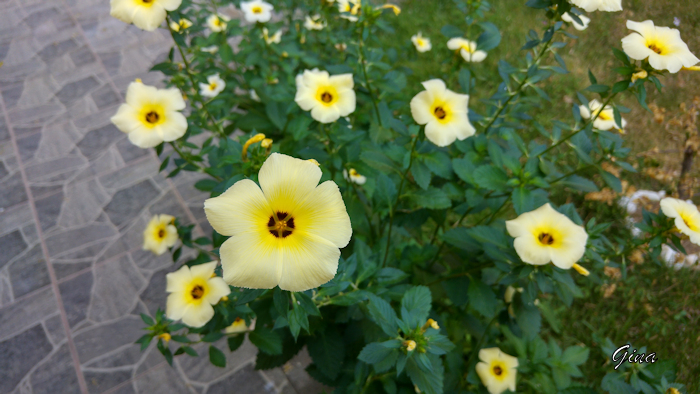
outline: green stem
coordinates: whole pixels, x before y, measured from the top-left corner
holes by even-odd
[[[172,38],[182,58],[185,68],[186,72],[194,90],[195,98],[201,105],[202,109],[206,114],[213,124],[222,138],[227,138],[223,128],[216,120],[213,115],[209,111],[205,102],[199,93],[195,79],[191,70],[189,62],[181,46],[180,46],[175,38],[175,33],[170,27],[171,20],[169,16],[166,16],[166,22]]]
[[[498,314],[496,314],[491,320],[484,331],[483,335],[481,337],[477,343],[477,344],[470,355],[470,356],[466,365],[468,369],[469,368],[470,368],[483,343],[486,338],[491,327],[495,322],[497,320]]]
[[[391,241],[391,236],[393,224],[394,214],[399,202],[405,181],[412,166],[414,155],[415,149],[420,135],[420,131],[415,137],[413,141],[410,153],[409,165],[405,171],[402,175],[397,194],[394,204],[390,208],[390,217],[387,238],[387,243],[384,258],[381,266],[384,267],[386,264],[388,258]]]
[[[382,123],[379,110],[370,82],[367,71],[366,62],[366,58],[364,50],[364,46],[363,35],[365,27],[364,22],[361,27],[359,38],[359,49],[360,57],[359,62],[362,68],[363,73],[367,90],[368,90],[371,101],[373,105],[379,126],[383,126]]]

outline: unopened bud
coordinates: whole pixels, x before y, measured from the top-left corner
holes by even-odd
[[[646,70],[642,70],[633,74],[631,80],[633,83],[637,80],[642,79],[644,79],[648,77],[648,74]]]
[[[135,81],[135,82],[140,83],[142,83],[142,80],[140,78],[136,78]]]
[[[590,272],[586,269],[578,264],[574,264],[573,267],[578,273],[584,276],[589,276]]]
[[[290,55],[285,51],[283,51],[281,55],[282,55],[283,58],[286,58]]]
[[[224,296],[221,298],[222,299],[220,300],[225,302],[229,300],[228,296]]]
[[[158,337],[166,342],[166,343],[170,341],[171,339],[171,335],[168,333],[162,333],[164,334],[160,334]]]
[[[411,351],[415,350],[416,346],[417,346],[416,342],[412,340],[408,340],[403,342],[403,346],[405,346],[407,350],[407,351]]]
[[[247,152],[248,148],[251,144],[259,142],[265,139],[266,138],[264,134],[260,133],[259,133],[247,140],[242,149],[242,157],[243,161],[247,161]]]
[[[261,147],[266,148],[266,149],[270,147],[272,145],[273,141],[272,139],[266,138],[261,142]]]

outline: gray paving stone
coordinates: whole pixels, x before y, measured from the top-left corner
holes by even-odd
[[[80,389],[76,372],[71,355],[66,344],[64,345],[48,358],[31,373],[30,378],[31,385],[34,393],[70,394],[80,392]]]
[[[116,52],[111,52],[97,53],[97,54],[104,65],[108,73],[111,75],[117,74],[119,71],[121,66],[122,56],[120,52],[114,51]]]
[[[27,201],[27,197],[22,178],[21,173],[18,171],[12,175],[5,178],[0,184],[0,208],[8,208],[20,203]]]
[[[39,199],[47,196],[52,195],[60,191],[63,191],[63,184],[56,185],[48,185],[44,186],[40,185],[31,185],[30,187],[32,194],[35,199]]]
[[[26,173],[29,182],[58,182],[66,180],[83,168],[87,161],[85,158],[75,155],[69,156],[57,158],[47,161],[32,165],[26,167]]]
[[[78,45],[74,39],[70,38],[60,42],[55,42],[45,46],[42,50],[38,52],[38,56],[47,64],[51,63],[55,59],[64,55],[68,52],[78,47]]]
[[[23,162],[27,162],[34,158],[35,153],[37,150],[42,137],[41,133],[31,135],[17,139],[17,144],[20,156]]]
[[[87,272],[59,284],[59,289],[69,325],[72,328],[85,319],[87,315],[87,311],[90,303],[91,293],[93,285],[93,276],[92,272]]]
[[[62,253],[83,247],[85,245],[114,236],[116,232],[112,226],[104,224],[95,223],[61,232],[47,237],[46,243],[50,256],[56,256]]]
[[[183,393],[191,394],[191,392],[186,384],[175,370],[167,364],[165,364],[150,371],[143,375],[139,376],[134,380],[134,385],[138,394],[174,394]]]
[[[134,145],[127,139],[124,139],[117,142],[117,148],[125,163],[128,163],[139,158],[149,155],[149,151],[145,149],[142,149]]]
[[[110,240],[104,239],[93,243],[84,245],[84,247],[68,252],[63,253],[56,255],[55,259],[51,260],[54,262],[68,262],[87,261],[91,261],[102,252]]]
[[[31,108],[16,108],[8,111],[9,118],[13,125],[22,126],[29,126],[36,127],[37,124],[42,124],[48,121],[63,112],[64,108],[59,104],[53,103],[39,105]]]
[[[98,109],[103,109],[120,103],[121,99],[115,92],[109,84],[106,84],[91,94],[93,100]]]
[[[118,190],[150,178],[157,173],[159,165],[158,161],[154,157],[149,157],[144,160],[136,162],[123,168],[117,170],[103,175],[99,177],[100,183],[108,190]],[[147,201],[144,205],[148,203]]]
[[[39,133],[41,132],[43,127],[41,126],[14,126],[13,129],[14,133],[17,138],[19,138],[32,134]]]
[[[52,265],[58,281],[66,277],[85,270],[92,267],[92,262],[60,262],[52,261]]]
[[[140,351],[140,346],[130,344],[114,352],[90,362],[84,365],[86,368],[99,369],[106,369],[133,366],[137,364],[144,356],[144,353]]]
[[[121,229],[121,234],[105,251],[96,262],[101,263],[104,261],[110,260],[127,252],[139,249],[141,249],[143,244],[143,233],[150,218],[146,213],[142,213],[137,219],[133,220],[129,223],[128,227]]]
[[[130,380],[132,372],[131,370],[94,371],[90,370],[84,370],[83,372],[87,384],[88,392],[91,393],[102,393],[120,384]]]
[[[88,311],[88,317],[91,321],[100,322],[112,320],[128,314],[134,307],[138,299],[138,295],[146,282],[130,260],[129,255],[125,255],[117,261],[109,262],[94,269],[94,282],[91,305]]]
[[[181,224],[191,224],[192,222],[173,191],[172,190],[167,192],[164,196],[155,201],[149,209],[150,213],[154,215],[159,214],[167,214],[178,218]]]
[[[0,392],[10,392],[35,365],[50,353],[53,348],[46,335],[41,325],[36,325],[18,335],[4,341],[0,343]]]
[[[25,82],[21,81],[17,83],[10,86],[3,86],[2,91],[2,96],[4,101],[7,108],[14,108],[20,100],[21,97],[24,90],[24,83]]]
[[[9,174],[9,173],[2,162],[0,162],[0,180],[1,180],[6,176]]]
[[[298,393],[321,393],[324,389],[327,393],[333,390],[326,387],[309,376],[305,369],[312,361],[305,347],[300,352],[287,363],[284,368],[287,378],[290,383]]]
[[[74,339],[80,362],[84,364],[96,358],[128,344],[131,344],[143,335],[143,322],[139,317],[129,316],[113,322],[98,326],[91,327],[80,332],[74,335]]]
[[[14,261],[8,268],[11,284],[13,289],[14,297],[17,298],[51,284],[46,262],[40,245],[35,245],[34,247]]]
[[[35,203],[40,224],[43,231],[47,231],[56,225],[60,214],[64,199],[63,191],[58,191],[60,192],[36,200]]]
[[[169,252],[159,256],[154,255],[152,252],[144,250],[138,250],[131,253],[132,258],[137,267],[144,270],[152,271],[159,270],[166,267],[173,265],[172,256]]]
[[[70,53],[70,56],[74,64],[79,67],[82,65],[92,63],[96,60],[92,52],[88,46],[83,46],[78,49]]]
[[[102,208],[110,199],[110,195],[105,192],[100,184],[95,179],[89,181],[72,184],[67,188],[67,194],[64,200],[58,223],[61,227],[68,228],[87,224],[92,222],[97,219],[102,212]]]
[[[143,209],[145,205],[154,199],[160,194],[150,181],[146,180],[126,189],[121,190],[115,194],[111,201],[104,209],[105,212],[116,226],[120,227],[138,215]]]
[[[62,320],[60,314],[58,314],[45,320],[44,325],[50,339],[54,346],[61,344],[66,339],[66,335]]]
[[[73,104],[79,99],[100,85],[100,82],[95,77],[91,76],[77,81],[66,84],[63,88],[56,93],[56,97],[67,107]]]
[[[208,394],[226,394],[231,393],[231,389],[235,387],[238,392],[249,394],[270,394],[276,392],[273,386],[267,383],[254,368],[252,364],[248,364],[243,368],[222,380],[211,385],[206,392]]]
[[[9,278],[8,278],[0,274],[0,307],[11,304],[13,301],[12,289],[10,283]]]
[[[43,10],[37,11],[28,16],[25,21],[30,27],[35,28],[48,21],[58,16],[60,11],[54,7]]]
[[[84,157],[91,158],[98,154],[103,152],[112,143],[125,136],[125,134],[120,131],[112,124],[109,124],[88,132],[85,136],[77,145]]]
[[[22,204],[18,205],[0,212],[0,234],[7,232],[11,232],[15,229],[19,228],[27,224],[33,224],[33,217],[31,209],[27,202]]]
[[[37,229],[33,222],[22,227],[21,230],[23,236],[25,240],[28,244],[33,244],[39,242],[39,237]]]
[[[26,243],[19,230],[16,230],[11,233],[0,237],[0,249],[3,253],[0,253],[0,269],[2,267],[21,253],[26,249],[28,245]]]
[[[177,268],[172,266],[157,272],[152,275],[148,284],[139,296],[141,300],[147,308],[150,316],[155,316],[158,309],[165,310],[167,296],[166,289],[166,274],[173,271]]]
[[[9,131],[6,123],[4,117],[0,117],[0,141],[5,141],[10,139]]]

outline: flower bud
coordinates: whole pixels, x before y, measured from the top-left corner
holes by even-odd
[[[171,335],[168,333],[162,333],[164,334],[160,334],[158,337],[163,340],[167,343],[171,340]]]
[[[405,346],[407,351],[414,351],[417,345],[415,341],[411,340],[408,340],[403,342],[403,346]]]
[[[265,138],[261,143],[261,147],[266,148],[266,149],[272,146],[273,140],[268,138]]]
[[[633,74],[631,80],[633,83],[637,80],[640,79],[644,79],[648,77],[648,73],[644,69]]]
[[[229,300],[228,296],[223,296],[221,299],[221,301],[225,301],[224,302]]]
[[[665,394],[680,394],[679,390],[675,389],[677,388],[669,387],[665,392]]]
[[[584,276],[589,276],[590,272],[586,269],[578,264],[574,264],[573,267],[578,273]]]
[[[242,157],[243,161],[247,161],[247,152],[248,148],[251,144],[259,142],[265,139],[266,138],[264,134],[260,133],[259,133],[247,140],[242,149]]]

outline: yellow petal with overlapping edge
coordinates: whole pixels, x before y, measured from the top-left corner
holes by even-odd
[[[172,320],[181,320],[185,324],[192,327],[200,327],[206,324],[214,315],[213,306],[230,293],[230,289],[223,279],[213,274],[218,263],[214,261],[207,263],[189,267],[185,265],[178,270],[166,275],[167,284],[165,289],[169,293],[166,304],[166,316]]]
[[[694,204],[679,199],[671,198],[665,198],[661,200],[660,205],[662,211],[667,217],[674,218],[675,225],[681,232],[689,237],[690,241],[700,246],[700,213]]]

